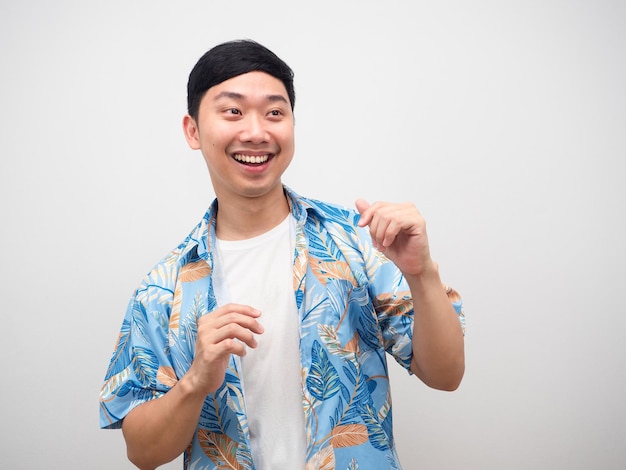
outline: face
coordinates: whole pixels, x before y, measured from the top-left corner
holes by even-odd
[[[283,197],[281,177],[291,161],[294,153],[294,119],[286,90],[282,82],[269,74],[255,71],[234,77],[207,90],[200,103],[197,121],[188,115],[184,117],[183,125],[187,141],[192,149],[201,150],[209,170],[216,196],[224,201],[236,199]]]

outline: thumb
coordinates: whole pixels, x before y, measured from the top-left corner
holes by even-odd
[[[362,216],[363,216],[364,212],[370,207],[369,203],[363,199],[358,198],[355,202],[356,207],[361,216]],[[366,220],[362,217],[359,221],[359,226],[363,226],[370,222],[368,221],[370,220]]]
[[[366,201],[364,199],[360,199],[360,198],[356,200],[355,204],[357,209],[361,214],[370,207],[370,204]]]

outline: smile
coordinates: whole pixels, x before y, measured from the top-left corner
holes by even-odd
[[[272,154],[258,155],[254,155],[234,154],[234,159],[241,163],[250,164],[262,164],[267,162],[270,158]]]

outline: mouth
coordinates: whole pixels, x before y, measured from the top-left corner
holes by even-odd
[[[238,162],[245,165],[256,166],[262,165],[268,162],[274,155],[270,153],[266,154],[256,155],[250,155],[237,153],[232,156]]]

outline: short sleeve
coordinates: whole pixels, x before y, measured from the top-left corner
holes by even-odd
[[[100,428],[120,428],[124,417],[135,407],[145,402],[158,397],[167,392],[177,381],[169,353],[167,328],[171,303],[167,292],[156,286],[142,286],[130,300],[100,394]]]
[[[384,343],[385,350],[394,357],[399,364],[410,372],[411,362],[413,354],[412,349],[412,342],[414,318],[414,310],[413,301],[409,287],[398,268],[392,262],[388,261],[382,263],[378,268],[372,280],[370,289],[375,309],[377,313]],[[465,332],[465,318],[462,299],[456,291],[446,285],[442,285],[456,313],[464,334]]]

